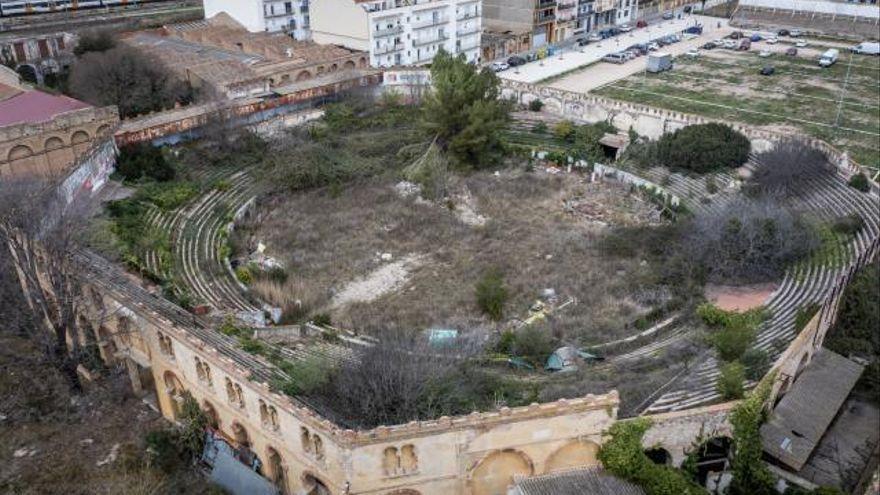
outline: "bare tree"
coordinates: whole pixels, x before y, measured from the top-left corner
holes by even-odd
[[[748,190],[763,194],[770,194],[780,196],[793,196],[806,187],[804,183],[816,177],[833,173],[834,167],[823,152],[810,146],[801,139],[789,139],[776,143],[771,150],[762,153],[757,156],[757,165],[747,185]]]
[[[3,272],[0,279],[4,292],[18,295],[23,304],[18,309],[27,324],[21,327],[43,351],[50,363],[62,373],[72,391],[79,392],[81,388],[77,368],[87,355],[93,335],[78,328],[77,310],[82,298],[82,284],[73,265],[74,247],[78,215],[74,212],[59,212],[54,209],[43,184],[37,181],[6,181],[0,187],[0,249],[9,255],[8,264],[15,268]]]
[[[361,426],[373,426],[383,424],[397,424],[420,418],[424,418],[449,413],[446,393],[460,385],[456,380],[449,380],[450,376],[466,367],[466,361],[479,350],[479,339],[469,339],[442,346],[432,345],[423,334],[406,335],[401,332],[387,332],[380,336],[380,343],[372,347],[362,349],[355,359],[343,365],[332,381],[334,409]],[[431,393],[442,388],[445,393]]]
[[[70,89],[75,96],[96,105],[116,105],[122,117],[131,117],[149,112],[172,108],[176,102],[188,102],[191,98],[191,91],[188,85],[164,66],[153,56],[139,49],[128,46],[120,46],[101,52],[90,52],[83,55],[73,66],[70,78]]]
[[[795,212],[785,207],[777,198],[770,196],[752,200],[744,198],[732,201],[723,208],[696,217],[685,226],[680,247],[694,261],[699,261],[711,280],[732,283],[755,283],[779,279],[792,264],[810,254],[819,244],[818,236],[813,228]]]

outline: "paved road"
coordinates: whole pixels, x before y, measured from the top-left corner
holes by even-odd
[[[645,70],[647,61],[647,57],[642,56],[622,64],[616,64],[600,62],[547,83],[547,86],[564,90],[585,93],[627,77]],[[676,56],[696,48],[710,40],[723,37],[730,33],[733,29],[727,26],[726,20],[722,21],[722,26],[718,28],[719,19],[703,19],[704,32],[701,36],[663,47],[662,51]]]
[[[705,18],[701,16],[690,16],[685,18],[666,21],[643,28],[592,44],[585,47],[575,47],[564,50],[553,56],[504,71],[499,73],[499,77],[509,80],[528,83],[536,83],[545,79],[572,71],[596,62],[608,54],[624,49],[631,45],[639,43],[646,43],[654,39],[671,34],[680,32],[689,26],[702,22],[706,27],[708,23],[718,24],[719,18]]]

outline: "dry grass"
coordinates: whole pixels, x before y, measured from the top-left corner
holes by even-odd
[[[389,263],[380,259],[381,253],[390,253],[395,261],[407,256],[421,256],[421,264],[413,267],[405,285],[368,303],[353,303],[332,309],[331,314],[336,324],[367,331],[382,329],[418,330],[434,326],[469,328],[491,326],[475,305],[474,286],[485,270],[500,268],[510,295],[504,318],[522,318],[544,288],[553,288],[562,298],[575,297],[578,304],[569,307],[553,323],[556,332],[588,343],[618,336],[643,309],[627,297],[648,275],[649,270],[639,265],[639,260],[606,259],[593,245],[607,227],[581,213],[565,212],[564,201],[576,197],[604,212],[603,219],[628,223],[652,209],[629,194],[627,189],[613,184],[587,184],[578,175],[552,175],[542,172],[505,171],[498,176],[486,172],[451,179],[451,198],[468,193],[478,213],[489,219],[483,227],[467,225],[447,205],[402,198],[393,190],[394,182],[386,179],[357,184],[341,191],[320,190],[274,198],[262,207],[259,224],[241,232],[253,232],[252,243],[258,240],[268,245],[267,253],[284,261],[289,278],[285,285],[254,284],[254,291],[277,305],[300,299],[316,312],[331,310],[332,297],[350,283]]]

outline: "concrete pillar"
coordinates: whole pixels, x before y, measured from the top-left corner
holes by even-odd
[[[133,392],[137,396],[143,396],[144,392],[141,380],[139,366],[130,358],[125,358],[125,362],[131,383]]]

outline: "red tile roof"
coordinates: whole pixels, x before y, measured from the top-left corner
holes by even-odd
[[[5,126],[24,123],[36,123],[49,121],[59,114],[71,111],[91,107],[87,103],[62,95],[54,95],[32,89],[11,97],[0,102],[0,127]]]

